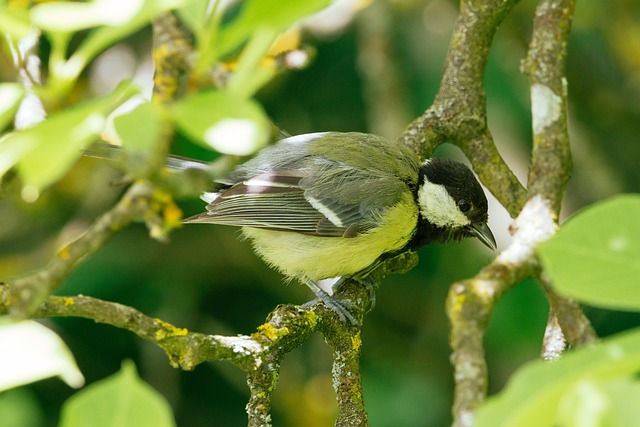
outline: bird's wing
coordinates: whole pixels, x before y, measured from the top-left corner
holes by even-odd
[[[334,164],[313,175],[301,170],[266,171],[222,190],[210,199],[206,212],[186,220],[186,222],[203,222],[289,231],[321,236],[331,236],[354,237],[376,226],[382,213],[401,197],[402,186],[406,192],[406,185],[400,181],[388,176],[376,176],[360,173],[355,178],[350,168]]]

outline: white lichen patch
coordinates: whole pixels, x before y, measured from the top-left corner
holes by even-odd
[[[533,256],[534,249],[537,245],[553,236],[556,232],[558,227],[555,221],[555,216],[551,210],[549,202],[538,195],[529,200],[516,220],[513,225],[516,230],[512,244],[498,256],[498,261],[503,263],[516,264],[520,264]]]
[[[483,299],[488,300],[492,299],[495,293],[495,287],[492,281],[481,279],[474,279],[472,283],[473,283],[473,287],[476,294],[482,297]]]
[[[555,320],[550,324],[548,324],[544,334],[544,345],[542,355],[542,359],[546,361],[552,361],[559,360],[566,348],[567,344],[561,329],[556,320]]]
[[[460,414],[459,418],[459,422],[460,426],[467,427],[471,427],[473,423],[474,415],[472,411],[462,411]]]
[[[228,336],[214,335],[213,338],[222,345],[231,349],[234,353],[249,356],[254,356],[256,366],[259,367],[262,362],[259,356],[264,349],[263,346],[250,336],[242,335],[234,336],[232,337]]]
[[[540,134],[549,126],[559,119],[562,111],[562,98],[554,93],[552,89],[545,85],[536,83],[531,86],[531,95],[532,117],[533,128],[534,134]]]

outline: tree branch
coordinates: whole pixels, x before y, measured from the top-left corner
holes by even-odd
[[[576,0],[541,0],[537,8],[534,23],[534,30],[527,57],[522,63],[522,70],[529,78],[531,95],[533,138],[532,163],[529,171],[528,182],[529,191],[531,196],[538,194],[550,201],[554,215],[559,216],[566,185],[572,170],[572,163],[567,121],[567,83],[565,75],[568,39]],[[555,317],[566,339],[574,346],[594,343],[598,338],[576,301],[556,295],[544,272],[540,279]]]
[[[566,184],[571,174],[572,166],[567,123],[567,82],[565,76],[565,69],[568,38],[576,0],[541,0],[536,11],[534,30],[527,57],[523,63],[522,70],[529,78],[531,94],[533,133],[533,141],[532,160],[528,180],[529,192],[531,196],[539,194],[551,201],[552,210],[557,214],[560,210]]]
[[[229,360],[247,371],[259,364],[258,355],[261,349],[260,343],[252,337],[243,336],[233,337],[226,337],[214,335],[207,335],[190,332],[186,329],[177,327],[159,319],[149,317],[135,309],[118,303],[110,302],[91,297],[78,295],[71,297],[50,296],[31,314],[34,318],[57,317],[79,317],[114,326],[134,333],[141,338],[155,343],[165,350],[174,366],[189,370],[207,360]],[[10,303],[13,291],[10,284],[5,284],[0,287],[0,314],[12,308]]]
[[[13,41],[9,36],[7,39],[10,49],[14,65],[17,71],[19,81],[25,89],[26,93],[15,115],[14,124],[15,129],[24,129],[32,126],[45,119],[46,115],[45,109],[41,100],[36,93],[35,89],[41,85],[41,61],[38,54],[41,31],[33,27],[27,35],[18,41]]]
[[[14,316],[27,317],[36,310],[49,294],[53,292],[81,259],[97,250],[116,232],[135,220],[144,219],[150,227],[152,236],[163,238],[167,229],[178,225],[179,215],[174,214],[179,211],[168,195],[158,191],[148,181],[140,181],[131,186],[115,207],[103,215],[82,235],[75,241],[63,247],[45,268],[21,278],[11,280],[11,295],[6,299]],[[186,66],[185,45],[186,35],[173,15],[167,14],[156,21],[154,33],[154,58],[156,62],[156,71],[154,77],[154,102],[167,103],[175,97],[179,76]],[[167,146],[173,132],[168,126],[158,143],[159,148],[153,163],[158,165],[157,170],[163,164]]]
[[[572,299],[560,296],[554,292],[547,276],[544,272],[540,274],[539,280],[545,292],[550,305],[551,310],[556,318],[564,337],[572,346],[576,347],[594,344],[598,339],[597,335],[588,319],[584,314],[579,304]]]
[[[409,146],[421,157],[428,157],[442,143],[449,142],[458,145],[469,159],[481,180],[514,218],[519,213],[525,203],[527,194],[524,188],[499,154],[487,125],[486,114],[486,100],[483,85],[485,68],[491,43],[497,27],[518,0],[510,0],[499,2],[493,1],[461,0],[460,5],[460,12],[455,25],[446,60],[440,87],[433,104],[405,130],[399,141]]]
[[[551,237],[556,231],[557,225],[548,203],[538,196],[528,202],[512,226],[514,237],[512,244],[473,278],[452,284],[447,301],[447,312],[451,325],[451,335],[450,340],[453,351],[454,378],[455,386],[453,411],[455,427],[467,427],[471,425],[475,408],[485,399],[487,390],[487,370],[483,342],[485,332],[493,309],[502,296],[516,284],[526,278],[535,276],[537,272],[537,261],[534,250],[539,243]]]
[[[361,329],[357,327],[339,327],[335,324],[322,330],[325,341],[333,348],[333,367],[332,371],[333,381],[333,386],[337,396],[338,406],[338,416],[335,423],[336,427],[364,427],[368,426],[367,414],[364,405],[360,368],[361,342]]]
[[[158,202],[157,194],[148,182],[142,181],[132,185],[117,204],[110,210],[97,219],[88,230],[77,239],[61,248],[47,266],[38,271],[22,277],[9,280],[10,286],[10,294],[5,297],[5,302],[10,308],[11,314],[18,317],[27,317],[36,310],[49,294],[56,289],[80,260],[99,249],[105,242],[117,232],[132,221],[146,216],[150,220],[159,212],[163,210],[164,205]]]
[[[160,104],[167,104],[173,101],[177,95],[181,76],[189,67],[189,59],[193,51],[192,43],[188,34],[178,19],[170,12],[157,18],[153,23],[153,58],[155,67],[153,79],[153,101]]]
[[[493,308],[502,295],[523,278],[539,276],[539,266],[534,250],[537,245],[555,234],[561,202],[571,169],[571,161],[566,119],[566,83],[564,76],[566,46],[574,4],[572,0],[541,0],[534,23],[534,32],[528,57],[523,66],[529,75],[531,83],[534,147],[527,194],[519,185],[498,154],[486,126],[485,116],[483,95],[481,97],[482,74],[477,71],[465,74],[476,79],[475,85],[467,84],[474,92],[469,98],[473,108],[462,106],[472,123],[479,123],[479,133],[458,134],[458,144],[470,158],[481,179],[512,214],[519,211],[522,201],[529,199],[514,223],[514,242],[474,278],[454,284],[451,288],[447,305],[447,310],[451,323],[451,341],[456,384],[453,411],[455,426],[471,426],[474,408],[485,398],[487,385],[487,368],[484,356],[483,337]],[[545,286],[553,313],[550,317],[549,330],[557,331],[556,320],[571,343],[587,343],[595,341],[595,334],[577,304],[555,295],[549,286]],[[449,84],[449,93],[456,94],[455,84]],[[464,17],[465,5],[463,1],[460,22]],[[454,33],[452,48],[459,36]],[[504,193],[510,189],[514,191],[513,196]],[[447,65],[463,66],[453,61]],[[557,334],[552,341],[557,344]]]

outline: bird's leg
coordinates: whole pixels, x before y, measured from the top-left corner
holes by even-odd
[[[307,286],[312,290],[319,300],[323,302],[327,307],[336,312],[342,321],[348,320],[353,325],[358,327],[359,323],[347,308],[346,303],[335,298],[319,287],[316,283],[309,279],[304,279]],[[311,306],[316,300],[304,304],[304,306]],[[337,283],[343,280],[341,278]]]

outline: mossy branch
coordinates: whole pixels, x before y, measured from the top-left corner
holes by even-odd
[[[452,36],[440,86],[433,104],[407,128],[399,141],[410,146],[421,157],[428,157],[439,145],[448,142],[459,146],[470,160],[474,169],[482,181],[514,218],[519,213],[527,199],[527,192],[498,153],[487,125],[486,112],[486,100],[483,84],[485,68],[493,36],[498,26],[513,6],[517,4],[518,0],[496,1],[470,1],[462,0],[460,4],[460,13],[457,19]]]
[[[468,157],[481,180],[513,217],[519,216],[514,225],[515,242],[474,278],[454,284],[450,289],[447,310],[451,323],[451,341],[456,384],[453,408],[454,426],[467,426],[471,424],[475,408],[487,395],[487,368],[484,353],[483,339],[490,315],[502,295],[523,279],[540,275],[535,246],[555,233],[558,215],[567,180],[571,173],[571,161],[566,116],[567,96],[565,70],[567,42],[574,8],[574,0],[542,0],[537,9],[530,49],[522,68],[530,78],[534,137],[527,191],[519,182],[497,150],[487,125],[486,102],[483,85],[485,65],[495,30],[517,1],[482,1],[462,0],[446,61],[440,88],[432,106],[409,126],[400,140],[423,157],[428,157],[439,144],[449,142],[459,146]],[[577,345],[594,342],[595,333],[578,305],[555,294],[549,285],[544,285],[554,315],[550,317],[550,328],[556,320],[570,343]],[[536,232],[528,223],[540,227]]]
[[[558,218],[567,182],[572,172],[572,162],[567,119],[567,82],[565,74],[568,41],[575,4],[575,0],[542,0],[538,5],[534,22],[534,30],[526,59],[522,62],[522,71],[529,77],[532,109],[533,143],[532,158],[528,179],[529,198],[538,195],[549,201],[553,215]],[[598,339],[588,320],[576,302],[556,294],[549,282],[548,277],[542,272],[538,277],[543,286],[553,315],[547,328],[554,328],[556,323],[569,343],[575,346],[591,344]],[[552,341],[544,341],[552,347]]]
[[[572,165],[567,122],[567,84],[565,73],[568,39],[576,0],[544,0],[539,3],[534,21],[534,30],[527,57],[522,65],[522,70],[529,78],[531,95],[533,134],[532,159],[528,179],[529,197],[539,194],[551,202],[553,211],[559,213],[566,184],[572,172]]]
[[[3,301],[10,309],[11,314],[21,318],[28,317],[37,310],[45,300],[62,282],[80,261],[97,250],[116,233],[131,222],[135,220],[146,218],[150,220],[162,210],[162,203],[156,203],[158,194],[148,182],[142,181],[132,185],[116,205],[110,210],[97,219],[87,231],[75,240],[59,249],[48,265],[40,270],[21,277],[10,280],[9,294],[4,297]]]

